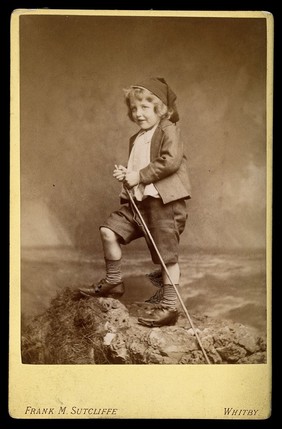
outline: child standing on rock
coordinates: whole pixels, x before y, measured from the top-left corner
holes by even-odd
[[[90,287],[79,289],[82,294],[98,297],[119,297],[125,292],[121,274],[122,245],[125,245],[138,238],[145,236],[151,255],[153,263],[160,265],[160,260],[154,248],[148,239],[130,203],[125,187],[130,191],[137,206],[152,236],[166,266],[172,282],[177,286],[179,285],[180,271],[178,261],[180,236],[184,229],[187,217],[186,208],[186,199],[190,198],[190,185],[184,152],[178,125],[179,117],[175,104],[176,96],[164,78],[151,77],[132,86],[125,91],[125,98],[128,109],[128,117],[139,126],[140,130],[130,139],[129,146],[130,153],[127,167],[116,165],[112,175],[119,181],[123,183],[123,189],[120,195],[122,205],[118,210],[113,212],[100,227],[100,233],[104,252],[106,271],[105,277],[96,284]],[[178,317],[176,292],[164,269],[162,269],[162,287],[158,297],[151,298],[147,302],[158,302],[151,317],[138,319],[141,324],[149,326],[161,326],[175,323]]]

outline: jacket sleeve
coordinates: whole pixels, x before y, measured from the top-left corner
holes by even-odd
[[[140,182],[146,185],[155,182],[164,178],[172,174],[178,170],[181,164],[183,157],[183,145],[180,139],[180,133],[179,128],[175,125],[170,125],[162,129],[163,134],[160,151],[160,155],[149,163],[146,167],[140,170]]]

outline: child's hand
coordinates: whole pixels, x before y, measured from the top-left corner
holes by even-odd
[[[118,181],[122,182],[124,180],[127,170],[124,166],[120,165],[119,166],[115,165],[115,168],[113,172],[113,177],[117,179]]]
[[[129,172],[127,172],[125,176],[124,182],[126,187],[130,188],[134,187],[134,186],[139,184],[140,177],[139,176],[139,172],[133,171]]]

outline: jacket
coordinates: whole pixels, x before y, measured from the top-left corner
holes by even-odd
[[[188,174],[187,165],[187,160],[183,150],[183,144],[180,138],[180,131],[178,125],[169,121],[168,119],[163,119],[158,125],[151,139],[150,162],[146,167],[140,170],[140,183],[145,185],[153,183],[157,190],[164,204],[180,199],[186,199],[191,198],[191,186]],[[138,132],[130,138],[129,145],[129,155],[131,151]]]

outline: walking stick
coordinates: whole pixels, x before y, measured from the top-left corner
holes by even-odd
[[[125,187],[124,187],[129,197],[130,201],[140,220],[143,226],[145,231],[151,242],[160,260],[162,266],[175,291],[185,314],[191,326],[197,340],[205,358],[208,364],[212,364],[211,363],[204,349],[201,341],[197,333],[193,323],[191,319],[187,309],[174,283],[172,280],[170,275],[161,255],[147,226],[134,200],[130,191]]]

